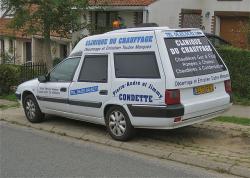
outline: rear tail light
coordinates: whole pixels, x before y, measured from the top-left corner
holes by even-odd
[[[177,123],[181,121],[183,119],[181,117],[177,117],[174,119],[174,123]]]
[[[178,89],[175,89],[171,90],[166,90],[165,93],[165,104],[169,105],[180,104],[180,90]]]
[[[231,80],[226,80],[225,82],[224,80],[225,90],[228,94],[231,94],[232,93]]]

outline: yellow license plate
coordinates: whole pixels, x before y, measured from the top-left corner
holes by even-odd
[[[210,85],[205,85],[193,88],[193,91],[194,95],[199,95],[207,93],[210,93],[214,91],[214,85],[212,84],[208,84]]]

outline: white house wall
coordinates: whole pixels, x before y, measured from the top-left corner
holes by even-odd
[[[18,64],[22,64],[26,62],[26,49],[25,42],[32,42],[32,58],[32,62],[37,63],[45,62],[44,61],[44,50],[43,41],[40,39],[36,38],[32,38],[32,41],[30,40],[22,39],[16,38],[18,39],[13,39],[13,44],[15,55],[15,63]],[[69,42],[61,42],[61,43],[54,41],[52,41],[51,44],[51,49],[52,59],[57,58],[61,58],[60,53],[60,44],[64,44],[67,45],[68,55],[71,49],[71,46]],[[9,53],[9,39],[10,38],[6,37],[1,39],[5,40],[4,41],[4,48],[5,52]],[[2,48],[1,44],[0,46],[0,50]],[[2,59],[0,57],[0,64]]]
[[[4,49],[5,53],[7,53],[12,56],[15,56],[15,63],[17,64],[21,64],[25,62],[24,59],[26,58],[25,53],[25,48],[24,44],[27,40],[16,38],[18,39],[12,39],[13,41],[13,53],[10,53],[10,47],[9,42],[10,38],[6,37],[2,38],[3,41],[4,39]],[[0,48],[2,48],[1,46]]]
[[[23,58],[23,42],[25,41],[19,40],[15,40],[15,46],[16,58],[16,62],[17,64],[21,64],[24,63]]]
[[[161,26],[168,26],[172,28],[176,28],[179,27],[179,14],[181,13],[181,9],[197,9],[202,10],[202,17],[203,15],[202,24],[206,32],[211,32],[211,24],[212,16],[214,16],[214,11],[231,11],[250,12],[250,0],[234,1],[228,1],[208,0],[159,0],[148,6],[149,18],[149,22],[153,22],[157,23]],[[216,25],[216,30],[218,35],[219,28],[218,25]],[[208,11],[211,14],[207,17],[205,17],[205,15]],[[218,24],[219,19],[215,19],[218,21],[216,21]]]
[[[205,27],[206,31],[210,32],[211,28],[210,29],[211,25],[212,16],[214,16],[214,12],[217,11],[233,11],[246,12],[250,12],[250,0],[234,1],[226,1],[208,0],[203,0],[202,11],[203,9],[203,14],[209,12],[210,14],[209,18],[205,18],[204,14],[203,17],[203,24]],[[220,20],[217,16],[216,21],[216,30],[215,28],[216,34],[219,34],[220,28],[219,30],[220,24]]]
[[[209,0],[201,0],[203,1],[203,5],[202,5],[204,10],[208,10],[212,12],[215,11],[244,11],[249,12],[250,10],[250,0],[234,1],[227,1]]]
[[[41,62],[40,63],[44,62],[44,44],[42,39],[37,38],[33,38],[32,41],[33,45],[32,52],[32,56],[33,62],[37,63]],[[68,54],[70,50],[70,43],[62,42],[60,43],[56,41],[51,41],[51,51],[52,59],[59,58],[61,58],[60,53],[60,44],[64,44],[67,45],[68,51],[67,50]]]
[[[161,26],[168,26],[172,28],[175,28],[179,26],[179,13],[181,13],[181,9],[201,9],[202,4],[202,0],[159,0],[155,2],[148,6],[149,18],[149,22],[152,23],[156,23]]]

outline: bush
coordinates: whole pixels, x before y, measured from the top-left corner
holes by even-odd
[[[11,92],[11,87],[13,86],[17,86],[20,80],[20,67],[15,65],[7,64],[3,64],[1,65],[0,66],[0,95],[5,94],[7,94]]]
[[[3,52],[5,53],[1,53],[0,55],[2,58],[2,64],[13,64],[15,60],[15,57],[10,55],[10,54]]]
[[[250,100],[250,51],[231,47],[222,47],[218,48],[218,51],[221,56],[226,64],[229,70],[231,78],[232,84],[233,92],[236,97],[238,97]]]

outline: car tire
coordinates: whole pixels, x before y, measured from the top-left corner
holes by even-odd
[[[114,106],[109,109],[105,117],[105,121],[107,129],[111,137],[116,140],[121,141],[127,141],[133,138],[135,134],[135,129],[132,125],[129,118],[127,113],[126,112],[123,108],[116,106]]]
[[[45,116],[41,111],[35,97],[34,96],[30,94],[31,95],[27,95],[24,99],[23,102],[23,106],[26,117],[31,123],[39,123],[43,121]]]

